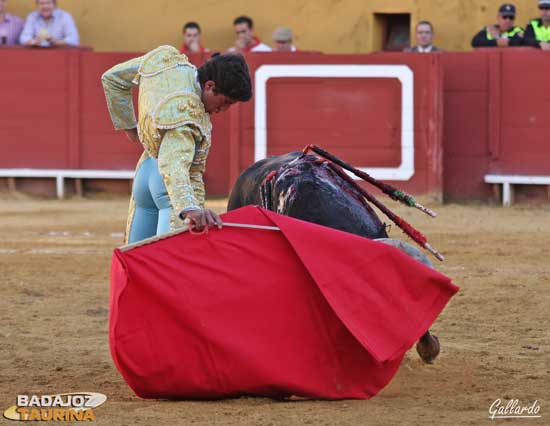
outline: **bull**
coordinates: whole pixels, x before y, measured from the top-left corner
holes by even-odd
[[[245,170],[238,178],[231,192],[227,209],[229,211],[248,205],[261,205],[281,214],[382,242],[394,246],[428,266],[433,267],[432,263],[421,251],[409,244],[399,240],[388,238],[386,227],[374,210],[365,200],[364,195],[360,188],[340,173],[336,173],[334,167],[322,161],[316,156],[297,152],[268,158],[257,162]],[[428,331],[417,342],[416,349],[422,360],[427,363],[432,363],[440,352],[439,338]],[[265,183],[270,182],[269,191],[265,191]]]

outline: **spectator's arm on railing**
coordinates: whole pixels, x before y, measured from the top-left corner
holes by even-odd
[[[514,47],[518,47],[523,45],[524,41],[524,31],[523,31],[520,33],[515,34],[510,40],[509,45]]]
[[[65,18],[65,22],[64,29],[65,36],[62,40],[62,44],[63,43],[67,45],[76,46],[80,44],[79,33],[77,27],[73,18],[70,14],[66,14]]]
[[[34,20],[32,16],[29,16],[26,20],[21,33],[19,37],[19,42],[21,45],[25,45],[34,44],[34,37],[33,30]]]
[[[484,28],[474,36],[471,42],[471,46],[475,48],[480,47],[496,47],[497,43],[496,39],[492,39],[492,40],[487,39],[487,30],[488,29]]]

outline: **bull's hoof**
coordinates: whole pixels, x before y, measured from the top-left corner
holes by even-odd
[[[436,359],[440,352],[440,348],[439,339],[434,334],[427,333],[417,342],[416,349],[418,353],[421,358],[425,363],[430,364]]]

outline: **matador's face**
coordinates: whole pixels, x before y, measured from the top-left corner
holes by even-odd
[[[237,101],[226,96],[220,93],[216,93],[215,86],[215,82],[210,80],[206,81],[202,90],[202,101],[205,107],[206,113],[213,114],[223,112],[228,110]]]

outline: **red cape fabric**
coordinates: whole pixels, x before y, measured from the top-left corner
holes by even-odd
[[[248,206],[221,216],[225,222],[278,226],[282,231],[232,228],[213,229],[204,235],[194,235],[187,232],[125,251],[115,250],[112,264],[109,336],[111,353],[118,370],[137,395],[144,398],[186,399],[231,397],[243,394],[276,397],[292,395],[332,399],[369,398],[377,394],[394,376],[406,351],[426,332],[458,288],[445,276],[421,264],[393,247],[346,233]]]

